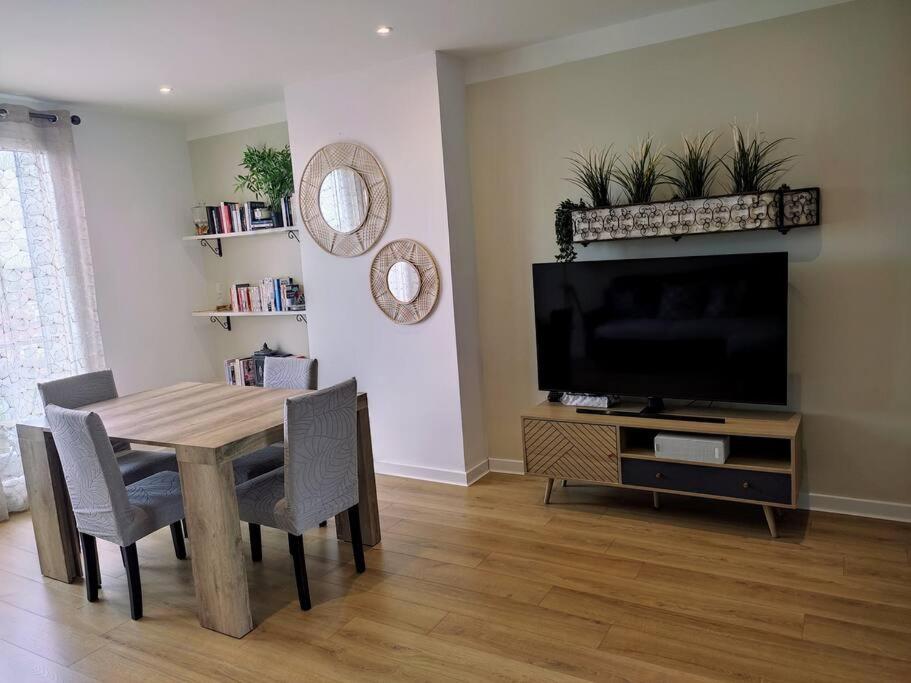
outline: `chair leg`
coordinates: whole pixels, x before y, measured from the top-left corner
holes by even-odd
[[[299,602],[301,609],[306,611],[311,609],[311,603],[304,554],[303,536],[288,535],[289,545],[289,549],[293,559],[294,570],[297,586]]]
[[[88,534],[80,533],[80,537],[83,550],[85,577],[86,595],[88,602],[95,602],[98,598],[98,589],[100,585],[100,572],[97,553],[96,539]]]
[[[358,503],[347,509],[347,514],[356,569],[359,574],[365,572],[365,563],[362,536],[359,517],[359,512]]]
[[[171,533],[176,557],[180,560],[185,560],[187,557],[181,521],[179,521],[170,525]]]
[[[261,528],[259,524],[248,523],[252,561],[255,562],[262,562],[262,551]]]
[[[142,618],[143,614],[142,595],[139,566],[136,544],[134,543],[124,548],[124,552],[127,562],[127,580],[129,592],[131,614],[132,620],[138,620]]]
[[[184,538],[189,538],[188,527],[187,523],[185,518],[181,521],[183,530],[183,534]]]

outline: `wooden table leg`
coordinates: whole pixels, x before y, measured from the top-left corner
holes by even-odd
[[[548,478],[546,482],[545,492],[544,497],[544,504],[549,504],[550,499],[554,482],[554,479]]]
[[[767,523],[770,533],[773,538],[778,538],[777,526],[773,510],[770,506],[762,505]]]
[[[368,405],[366,395],[359,395],[358,399],[357,420],[359,508],[363,545],[374,546],[381,541],[380,521],[378,507]],[[343,512],[335,517],[337,538],[349,542],[351,541],[350,530],[348,525],[347,514]]]
[[[201,464],[215,461],[214,454],[206,455],[199,450],[177,447],[177,455],[186,517],[190,531],[189,538],[199,621],[202,626],[236,638],[241,637],[253,629],[234,480],[233,467],[230,461],[219,464]]]
[[[36,543],[41,571],[44,576],[68,583],[82,575],[79,546],[74,517],[57,451],[50,433],[39,427],[17,425],[18,438]]]

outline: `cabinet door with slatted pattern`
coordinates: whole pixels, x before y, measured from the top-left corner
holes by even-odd
[[[523,435],[526,473],[546,475],[550,478],[609,483],[618,483],[617,442],[616,428],[608,425],[599,425],[531,419],[525,418],[523,422]]]

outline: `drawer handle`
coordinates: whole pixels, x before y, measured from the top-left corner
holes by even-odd
[[[664,478],[664,474],[660,472],[657,472],[655,476],[659,480]]]
[[[744,489],[748,489],[750,488],[750,484],[748,481],[744,481],[742,484],[742,488]]]

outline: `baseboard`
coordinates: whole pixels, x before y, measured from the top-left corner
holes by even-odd
[[[376,472],[382,474],[442,483],[465,486],[487,473],[487,462],[485,461],[468,472],[438,468],[433,468],[378,461],[375,461],[374,466]],[[483,467],[483,471],[477,474],[474,479],[469,478],[479,467]]]
[[[835,513],[905,522],[911,522],[911,504],[863,499],[812,493],[800,493],[798,500],[798,506],[802,509],[814,511]]]
[[[524,463],[522,460],[495,458],[491,458],[488,460],[489,466],[489,471],[498,473],[517,474],[525,474]]]
[[[490,470],[489,464],[489,460],[486,459],[469,469],[466,475],[467,484],[469,486],[477,481],[487,474]]]

